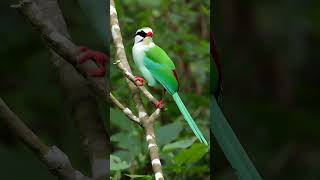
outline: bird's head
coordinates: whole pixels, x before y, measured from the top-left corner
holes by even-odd
[[[139,43],[143,43],[141,42],[148,44],[151,42],[152,42],[153,32],[151,28],[147,27],[143,27],[143,28],[137,30],[135,36],[135,44]]]

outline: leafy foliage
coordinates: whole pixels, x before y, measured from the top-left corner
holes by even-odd
[[[122,160],[118,157],[114,155],[110,155],[110,170],[113,171],[117,171],[126,169],[130,167],[130,164],[124,161],[120,161]]]

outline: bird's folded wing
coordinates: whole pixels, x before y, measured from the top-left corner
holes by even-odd
[[[178,82],[174,74],[174,69],[172,69],[168,66],[164,64],[160,64],[155,61],[151,59],[146,56],[144,59],[144,63],[145,67],[149,70],[154,78],[164,86],[167,91],[171,94],[172,94],[177,91],[179,87]]]

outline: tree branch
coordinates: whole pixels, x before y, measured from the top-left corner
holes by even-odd
[[[113,0],[111,0],[110,3],[110,14],[111,30],[114,43],[116,47],[116,54],[120,62],[123,66],[129,73],[132,73],[131,69],[127,60],[126,54],[124,49],[124,45],[123,45],[121,33],[116,11]],[[146,112],[144,106],[143,106],[141,98],[138,92],[138,88],[128,79],[126,79],[127,82],[130,90],[133,95],[133,98],[136,104],[136,107],[139,113],[139,117],[140,119],[140,114],[144,116],[146,115]]]
[[[133,95],[133,98],[136,104],[136,107],[139,113],[139,118],[142,122],[146,135],[146,139],[148,143],[148,147],[152,165],[156,180],[164,180],[163,174],[157,146],[156,141],[154,130],[154,120],[158,117],[160,113],[160,109],[158,109],[150,116],[148,116],[142,103],[141,97],[137,90],[139,89],[143,92],[147,92],[147,90],[142,88],[143,87],[137,88],[132,81],[134,78],[126,56],[122,39],[117,13],[115,6],[114,0],[110,0],[110,15],[111,29],[114,45],[115,43],[117,59],[120,59],[116,63],[118,67],[124,74],[130,90]],[[151,96],[148,98],[151,102],[155,103],[157,102],[149,92]],[[145,96],[149,93],[143,93]]]
[[[112,102],[121,110],[122,110],[122,111],[129,119],[138,124],[141,126],[142,126],[140,119],[134,115],[132,111],[127,107],[126,107],[119,102],[113,95],[114,94],[110,93],[110,97]]]
[[[129,80],[133,83],[134,83],[135,77],[135,76],[124,67],[120,60],[118,60],[112,64],[118,65],[117,66]],[[155,105],[157,104],[158,100],[155,98],[154,97],[144,86],[136,86],[149,101]]]
[[[15,113],[10,110],[10,109],[0,97],[0,120],[3,120],[11,131],[30,149],[31,149],[38,158],[46,165],[48,169],[54,176],[58,176],[59,179],[64,180],[91,180],[91,178],[85,176],[77,170],[73,168],[66,154],[65,154],[59,149],[55,146],[50,147],[41,141],[20,119]]]

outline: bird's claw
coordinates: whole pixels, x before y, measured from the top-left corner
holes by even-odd
[[[164,106],[163,99],[162,99],[155,104],[155,105],[157,109],[160,109]]]
[[[79,49],[79,54],[77,63],[81,64],[85,62],[90,59],[94,61],[98,67],[97,69],[87,74],[91,75],[89,76],[97,77],[101,77],[105,76],[106,72],[106,66],[105,68],[106,62],[108,57],[104,53],[96,51],[91,50],[88,48],[84,46],[80,46]]]
[[[136,77],[134,78],[134,81],[137,86],[143,86],[145,82],[145,80],[142,77]],[[136,82],[139,82],[139,83]],[[140,84],[139,84],[140,83]]]

